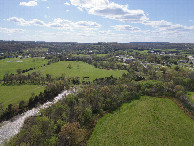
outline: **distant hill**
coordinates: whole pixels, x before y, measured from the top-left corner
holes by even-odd
[[[171,42],[131,42],[129,43],[137,44],[141,43],[142,44],[150,44],[154,43],[163,44],[169,44]]]

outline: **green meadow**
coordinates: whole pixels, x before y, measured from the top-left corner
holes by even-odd
[[[82,80],[82,77],[89,77],[90,80],[93,80],[97,78],[108,77],[112,75],[115,77],[119,77],[126,71],[112,70],[108,70],[100,69],[93,67],[93,66],[83,62],[70,61],[66,61],[54,63],[53,64],[44,66],[47,62],[47,61],[41,58],[30,58],[24,59],[15,58],[11,59],[5,59],[0,61],[0,68],[1,66],[0,75],[1,79],[5,73],[15,73],[18,68],[24,69],[28,69],[32,67],[35,67],[36,69],[30,71],[25,73],[26,74],[31,73],[35,71],[39,71],[44,75],[49,74],[53,77],[59,77],[63,72],[66,76],[70,77],[74,77],[76,76],[81,78]],[[0,86],[0,103],[2,103],[4,108],[6,108],[10,104],[18,104],[21,100],[25,100],[26,101],[31,97],[32,93],[38,94],[43,91],[44,91],[44,87],[42,87],[38,85],[23,85],[19,86],[15,85],[16,86]],[[70,63],[71,68],[68,68],[68,67]],[[17,61],[23,61],[21,62],[15,62]]]
[[[21,100],[28,101],[28,100],[32,95],[33,92],[36,95],[40,94],[39,93],[44,91],[45,87],[44,87],[37,85],[21,85],[19,86],[0,86],[0,103],[4,104],[3,105],[4,110],[9,104],[19,104],[19,103]]]
[[[169,99],[156,98],[150,97],[142,97],[138,100],[134,100],[129,103],[124,104],[123,106],[114,112],[106,115],[99,120],[88,142],[88,146],[107,146],[136,145],[144,146],[157,145],[155,146],[162,145],[171,145],[190,146],[194,144],[194,121],[182,112],[174,102]]]
[[[83,62],[71,61],[59,61],[61,62],[53,63],[52,64],[35,70],[29,72],[38,71],[39,71],[44,75],[49,74],[53,76],[51,77],[58,77],[62,75],[63,73],[68,77],[81,77],[79,78],[85,77],[89,77],[90,80],[95,80],[93,79],[99,78],[108,77],[112,75],[114,77],[121,77],[124,72],[128,72],[127,71],[121,70],[108,70],[96,68],[93,66]],[[72,68],[68,68],[69,65]]]
[[[26,58],[22,59],[18,58],[6,58],[8,59],[4,59],[0,60],[0,79],[3,79],[3,76],[7,73],[15,73],[13,74],[17,73],[17,69],[23,69],[21,70],[32,68],[36,67],[35,68],[43,66],[44,64],[46,65],[48,61],[42,58]]]
[[[2,103],[4,110],[10,104],[20,104],[18,103],[22,100],[26,101],[31,97],[32,93],[38,94],[42,91],[44,91],[44,87],[42,87],[38,85],[26,85],[16,86],[18,85],[12,86],[4,86],[0,85],[0,103]],[[17,69],[23,69],[21,70],[32,68],[36,68],[46,65],[48,61],[42,58],[38,58],[34,57],[36,58],[22,58],[24,59],[16,58],[9,58],[0,60],[0,80],[2,80],[4,75],[7,73],[17,73]]]

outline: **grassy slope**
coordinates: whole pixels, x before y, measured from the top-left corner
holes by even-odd
[[[43,87],[32,85],[23,85],[21,86],[0,86],[0,103],[3,103],[3,107],[7,109],[7,105],[12,104],[17,104],[22,100],[28,100],[31,96],[32,93],[38,94],[45,89]],[[46,65],[48,61],[41,58],[28,58],[24,59],[16,58],[9,58],[1,60],[0,61],[0,79],[3,79],[4,74],[7,73],[16,73],[16,70],[19,69],[26,69],[43,66],[45,63]],[[21,62],[15,62],[17,61],[23,61]],[[12,62],[7,62],[10,61]]]
[[[45,87],[43,87],[36,85],[22,85],[20,86],[0,86],[0,103],[3,103],[3,107],[6,108],[10,104],[18,104],[21,100],[25,100],[26,101],[31,97],[32,93],[35,93],[35,95],[39,94],[39,93],[44,91]]]
[[[94,66],[88,64],[83,62],[69,61],[62,61],[60,62],[54,63],[48,66],[34,70],[32,71],[38,71],[42,72],[43,75],[50,74],[55,77],[60,76],[61,76],[62,73],[64,73],[69,77],[76,77],[74,76],[83,77],[90,77],[90,80],[93,80],[97,78],[108,77],[112,75],[115,77],[120,77],[124,71],[125,72],[127,71],[113,70],[107,70],[95,68]],[[72,69],[67,68],[70,63],[71,65]]]
[[[104,145],[102,146],[109,145],[149,145],[147,146],[154,145],[186,145],[190,146],[194,144],[194,121],[185,115],[177,106],[174,102],[169,99],[164,99],[149,97],[141,97],[141,100],[135,100],[130,103],[125,104],[119,109],[112,114],[108,114],[100,119],[99,120],[91,137],[88,143],[89,146]]]
[[[0,61],[0,79],[3,79],[3,77],[5,74],[6,73],[16,73],[16,70],[19,69],[27,69],[37,67],[44,66],[42,65],[47,64],[48,61],[41,58],[28,58],[24,59],[16,58],[9,58],[1,60]],[[17,61],[24,61],[22,62],[15,62]],[[8,61],[12,61],[13,62],[8,62]]]

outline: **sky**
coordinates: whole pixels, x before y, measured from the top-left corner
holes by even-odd
[[[0,40],[31,41],[63,42],[77,42],[82,43],[105,42],[117,42],[121,43],[136,42],[161,42],[184,43],[194,43],[194,0],[0,0]]]

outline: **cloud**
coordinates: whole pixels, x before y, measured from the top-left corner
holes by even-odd
[[[105,6],[101,7],[99,7],[91,8],[89,11],[90,14],[102,16],[111,19],[113,19],[125,22],[134,23],[140,23],[145,21],[148,20],[148,19],[145,14],[143,10],[130,10],[128,9],[128,5],[120,5],[115,3],[111,3]]]
[[[29,20],[30,24],[38,26],[45,26],[46,25],[43,21],[36,19],[34,19],[30,21]]]
[[[11,34],[9,33],[24,33],[26,31],[22,29],[16,29],[4,28],[0,27],[0,32]]]
[[[62,18],[57,18],[56,20],[55,18],[53,22],[49,22],[48,25],[49,27],[58,29],[69,30],[71,31],[77,29],[81,28],[87,30],[94,30],[99,28],[100,26],[101,28],[101,25],[95,22],[91,21],[83,21],[73,22],[68,20],[60,19]]]
[[[55,28],[56,29],[71,30],[72,30],[72,29],[75,25],[72,21],[66,20],[59,18],[55,19],[54,18],[53,22],[49,22],[47,25],[47,27]]]
[[[193,26],[186,26],[178,24],[174,24],[170,22],[164,20],[158,21],[150,21],[149,19],[143,10],[138,10],[140,9],[134,10],[129,9],[128,5],[122,5],[117,3],[111,2],[108,0],[70,0],[71,4],[75,6],[80,10],[82,11],[84,8],[89,14],[101,16],[107,18],[116,20],[121,21],[127,23],[140,23],[146,25],[152,26],[155,29],[161,32],[167,31],[170,33],[177,33],[183,32],[181,33],[193,31]],[[116,25],[118,26],[114,26],[113,28],[118,31],[140,31],[139,28],[135,27],[131,27],[130,25],[126,25],[120,26],[122,25]]]
[[[89,14],[91,14],[105,17],[106,18],[113,19],[125,22],[136,23],[140,23],[145,21],[148,20],[148,19],[145,14],[143,10],[132,10],[128,9],[128,5],[122,5],[112,2],[110,4],[109,0],[97,0],[99,1],[93,0],[70,0],[72,5],[77,6],[80,10],[80,8],[85,9],[87,10]]]
[[[164,20],[156,21],[150,21],[149,19],[143,10],[137,9],[138,10],[133,10],[129,9],[128,5],[123,5],[113,2],[108,1],[110,0],[70,0],[71,4],[75,6],[81,11],[85,10],[90,14],[104,17],[105,18],[116,20],[127,23],[139,23],[144,25],[151,26],[154,30],[151,31],[155,33],[157,33],[156,32],[164,34],[180,34],[192,32],[194,30],[194,26],[186,26],[178,24],[174,24],[170,22]],[[135,32],[139,31],[144,32],[139,29],[140,28],[129,26],[131,25],[117,25],[112,27],[118,31],[128,31]]]
[[[100,36],[115,36],[115,37],[119,35],[115,33],[114,33],[110,30],[106,30],[108,31],[100,31],[98,32]]]
[[[153,27],[154,28],[159,29],[157,30],[162,31],[170,33],[174,33],[187,32],[194,31],[194,26],[186,26],[179,24],[173,24],[172,22],[164,21],[166,20],[162,20],[160,21],[148,21],[143,24],[148,25],[149,25]]]
[[[24,2],[20,2],[19,5],[24,6],[30,6],[28,7],[32,6],[30,7],[35,6],[37,5],[37,0],[32,0],[34,1]]]
[[[165,28],[170,27],[172,24],[173,23],[163,20],[159,21],[147,21],[143,23],[146,25],[151,25],[151,26],[156,28],[157,27],[163,28],[161,27]]]
[[[68,6],[71,5],[67,2],[66,2],[63,4]]]
[[[97,29],[101,27],[101,25],[95,22],[91,21],[81,21],[75,22],[59,18],[54,19],[52,22],[45,23],[44,21],[36,19],[26,20],[22,18],[13,17],[6,20],[8,20],[9,21],[17,24],[23,26],[39,26],[48,27],[56,29],[60,29],[72,31],[73,30],[83,28],[81,29],[89,30],[93,30]]]
[[[80,11],[83,11],[83,8],[79,7],[76,8]]]
[[[19,25],[26,26],[24,25],[29,25],[29,22],[24,20],[23,18],[12,17],[12,18],[7,19],[8,21],[16,23]]]
[[[103,6],[108,4],[109,2],[109,0],[70,0],[71,4],[78,7],[85,8],[90,8]]]
[[[129,25],[114,25],[116,26],[111,26],[117,31],[124,31],[137,32],[141,31],[141,29],[140,28]]]
[[[12,17],[12,18],[7,19],[8,21],[16,23],[19,25],[24,26],[28,26],[32,25],[39,26],[45,26],[46,24],[42,21],[37,19],[33,19],[28,21],[23,19],[23,18]]]
[[[75,23],[78,25],[76,26],[81,27],[88,27],[97,28],[101,27],[101,25],[95,22],[89,21],[80,21]]]

